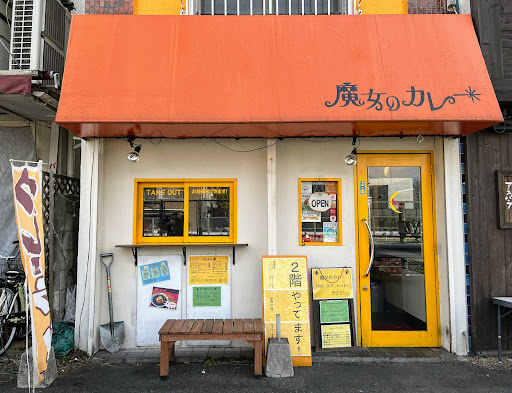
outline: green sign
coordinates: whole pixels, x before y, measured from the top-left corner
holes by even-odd
[[[349,322],[349,315],[348,300],[336,300],[334,301],[320,301],[320,323],[340,323]]]
[[[211,307],[209,306],[220,307],[221,305],[221,286],[209,286],[207,287],[193,287],[193,307]]]

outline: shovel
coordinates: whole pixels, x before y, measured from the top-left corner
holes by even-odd
[[[100,337],[102,345],[111,353],[117,352],[121,347],[124,341],[125,335],[124,322],[114,322],[113,317],[112,294],[110,272],[110,266],[113,262],[113,254],[111,253],[100,254],[100,260],[106,269],[108,292],[109,309],[110,323],[108,324],[100,325]]]

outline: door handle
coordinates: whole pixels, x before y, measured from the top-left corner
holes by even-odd
[[[367,277],[369,274],[373,264],[374,258],[374,241],[373,237],[369,224],[367,220],[363,218],[362,220],[365,224],[369,234],[370,243],[371,247],[371,251],[369,265],[366,273],[364,277]]]

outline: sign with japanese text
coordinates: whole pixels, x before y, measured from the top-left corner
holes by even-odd
[[[193,307],[211,307],[209,306],[220,307],[221,305],[221,286],[210,286],[206,287],[193,287]]]
[[[187,258],[187,270],[186,315],[186,319],[228,319],[232,318],[232,297],[231,270],[230,255],[189,255]],[[210,341],[205,336],[205,340],[199,340],[190,342],[187,344],[193,346],[218,345],[231,345],[230,340]]]
[[[380,111],[385,110],[392,112],[398,111],[408,107],[424,107],[430,109],[430,111],[437,111],[446,106],[455,105],[467,105],[470,99],[473,104],[481,102],[480,93],[468,86],[468,88],[449,95],[438,95],[413,85],[408,90],[390,93],[386,91],[380,91],[367,87],[360,88],[357,83],[346,82],[336,86],[336,91],[334,99],[325,101],[324,105],[329,108],[335,107],[342,108],[349,106],[362,107],[368,110]]]
[[[349,314],[349,307],[348,300],[339,300],[325,301],[319,301],[320,311],[320,323],[350,323]]]
[[[354,297],[353,293],[351,268],[330,268],[328,269],[312,268],[312,275],[313,299],[317,300],[326,299],[345,299]]]
[[[277,337],[275,322],[277,313],[281,315],[281,336],[288,338],[294,367],[312,365],[311,354],[310,327],[309,294],[307,260],[306,256],[263,256],[262,261],[263,287],[263,317],[265,324],[266,338]]]
[[[307,362],[309,361],[311,366],[311,361],[306,358],[311,356],[310,340],[305,338],[310,338],[310,324],[305,322],[289,322],[285,323],[281,322],[281,337],[288,338],[292,357],[293,366],[308,366]],[[265,323],[265,332],[266,338],[277,338],[276,325],[274,321],[269,323]],[[267,346],[267,339],[265,344]],[[265,353],[266,351],[266,346],[265,347]]]
[[[47,367],[51,347],[52,331],[48,295],[45,285],[45,258],[44,249],[42,200],[41,196],[42,190],[42,162],[36,168],[27,165],[19,167],[12,165],[13,185],[15,210],[20,248],[27,284],[31,312],[32,348],[34,363],[38,378],[37,385],[43,380]]]
[[[188,260],[189,268],[189,285],[204,285],[211,284],[215,285],[224,284],[228,284],[229,280],[229,275],[228,271],[229,265],[229,256],[190,256]]]
[[[339,324],[337,325],[321,325],[321,330],[322,348],[328,348],[351,347],[351,332],[349,324]]]
[[[498,200],[498,217],[499,227],[503,229],[506,228],[512,228],[512,173],[506,173],[497,171],[497,178]]]

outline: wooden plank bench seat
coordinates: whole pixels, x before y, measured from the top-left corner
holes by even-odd
[[[262,376],[263,336],[264,331],[262,319],[192,319],[168,319],[161,328],[158,333],[161,344],[160,367],[160,379],[166,379],[169,371],[169,362],[175,359],[175,342],[180,341],[205,340],[246,340],[254,349],[254,372],[256,377]]]

